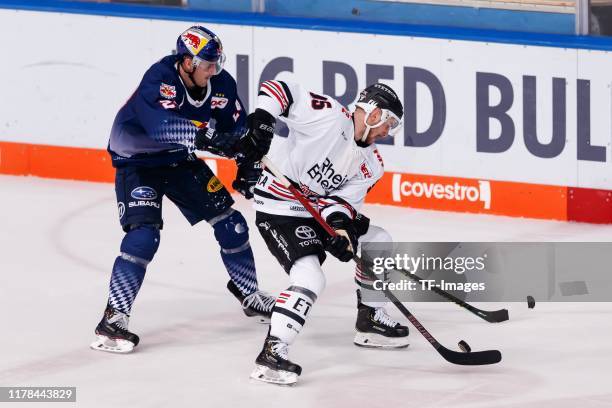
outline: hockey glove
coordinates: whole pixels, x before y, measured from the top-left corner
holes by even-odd
[[[336,231],[337,235],[334,237],[329,237],[326,242],[325,249],[331,254],[343,262],[347,262],[351,260],[356,251],[358,240],[358,235],[354,227],[353,222],[347,214],[340,212],[334,212],[327,217],[326,222]]]
[[[255,162],[260,161],[265,154],[269,151],[274,132],[274,127],[276,121],[272,115],[266,111],[258,108],[247,117],[247,123],[248,129],[246,133],[240,140],[238,144],[238,153],[237,157],[240,163]]]
[[[231,133],[218,133],[212,128],[205,127],[197,131],[194,144],[197,150],[204,150],[223,157],[233,158],[237,152],[237,146],[241,132]]]
[[[254,188],[263,170],[262,166],[260,162],[253,163],[244,163],[239,165],[236,177],[231,186],[247,199],[253,198],[253,194]]]

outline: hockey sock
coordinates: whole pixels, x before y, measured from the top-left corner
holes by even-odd
[[[318,259],[317,255],[310,255],[298,259],[291,268],[290,275],[291,286],[286,290],[281,292],[276,302],[271,319],[271,325],[270,334],[279,338],[286,344],[292,344],[304,325],[306,318],[318,296],[323,290],[325,286],[325,278]]]
[[[306,318],[316,299],[316,295],[308,289],[297,286],[291,286],[286,290],[281,292],[278,297],[274,306],[270,326],[270,334],[280,339],[287,344],[292,344],[304,325]]]
[[[370,288],[372,287],[374,281],[362,271],[361,265],[358,263],[355,268],[355,281],[361,292],[361,303],[367,306],[376,308],[383,307],[388,303],[385,299],[380,292]]]
[[[143,281],[147,265],[153,257],[159,246],[159,231],[155,226],[143,225],[130,230],[125,236],[121,245],[121,253],[116,259],[113,268],[110,284],[108,304],[114,308],[124,313],[129,315],[134,301],[139,291]]]
[[[393,253],[394,244],[391,236],[384,228],[370,224],[366,234],[360,237],[359,242],[358,253],[361,257],[365,254],[361,251],[367,250],[368,259],[379,257],[385,258],[391,256]],[[355,269],[355,281],[360,289],[361,293],[361,303],[367,306],[376,308],[385,306],[388,301],[382,292],[372,289],[374,281],[362,268],[361,264],[357,263]],[[388,279],[387,275],[380,275],[376,279]]]
[[[258,290],[258,285],[254,260],[253,253],[250,247],[249,240],[248,227],[246,221],[241,213],[230,208],[229,210],[209,221],[213,227],[215,232],[215,236],[220,246],[220,254],[227,271],[232,281],[239,289],[243,295],[248,296]]]
[[[245,296],[248,296],[258,290],[258,286],[255,265],[252,251],[250,247],[248,247],[241,252],[233,253],[223,248],[221,250],[221,257],[231,279],[234,283]]]
[[[109,305],[122,312],[129,315],[134,301],[138,293],[144,278],[145,272],[145,267],[127,260],[120,256],[116,258],[113,268],[110,284]]]

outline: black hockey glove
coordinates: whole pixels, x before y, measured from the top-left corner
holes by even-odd
[[[260,162],[253,163],[244,163],[238,166],[236,178],[232,183],[232,187],[245,197],[247,199],[253,198],[253,194],[254,188],[263,170],[263,168]]]
[[[247,125],[248,129],[246,133],[240,140],[238,144],[238,153],[237,158],[240,163],[255,162],[260,161],[265,154],[269,151],[274,132],[274,128],[276,120],[271,114],[264,110],[258,108],[247,117]]]
[[[343,262],[347,262],[351,260],[356,250],[358,241],[358,235],[354,227],[353,222],[348,215],[341,212],[334,212],[327,217],[326,222],[336,231],[337,235],[334,237],[328,237],[328,238],[325,244],[325,249],[336,258]]]
[[[196,134],[194,143],[197,150],[205,150],[217,155],[225,157],[232,158],[237,154],[237,146],[240,136],[240,132],[232,133],[218,133],[212,128],[205,127],[198,130]]]

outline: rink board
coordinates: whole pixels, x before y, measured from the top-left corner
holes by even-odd
[[[612,223],[612,213],[610,205],[612,191],[592,189],[489,180],[446,177],[431,175],[420,175],[405,173],[387,172],[367,196],[366,202],[371,203],[425,209],[511,216],[518,217],[600,223]],[[32,145],[7,142],[0,142],[0,173],[16,175],[28,175],[51,178],[104,182],[113,182],[114,170],[110,163],[110,157],[105,150],[69,147]],[[203,157],[229,190],[236,173],[236,167],[233,161],[211,157]]]
[[[406,108],[404,132],[379,146],[387,172],[369,198],[370,202],[427,209],[594,222],[612,222],[612,82],[608,74],[612,71],[611,42],[575,40],[560,36],[498,38],[466,39],[455,32],[442,39],[445,30],[422,32],[418,35],[333,31],[323,28],[264,27],[239,20],[205,24],[222,36],[228,58],[226,69],[237,78],[239,91],[246,106],[254,106],[259,81],[274,78],[300,83],[317,92],[330,94],[349,106],[361,87],[379,80],[394,86]],[[150,64],[173,49],[174,37],[191,23],[179,18],[156,19],[0,9],[0,23],[13,36],[0,38],[0,45],[15,63],[0,65],[4,92],[0,130],[1,153],[0,172],[95,181],[111,181],[112,170],[104,150],[114,115],[129,96]],[[32,27],[47,27],[44,36]]]

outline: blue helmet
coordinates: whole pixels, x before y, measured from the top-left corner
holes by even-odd
[[[176,52],[178,56],[188,56],[192,57],[196,66],[203,61],[210,63],[216,64],[216,73],[218,73],[223,69],[223,65],[225,61],[225,56],[221,41],[218,36],[211,31],[201,26],[192,26],[181,34],[177,39]]]

